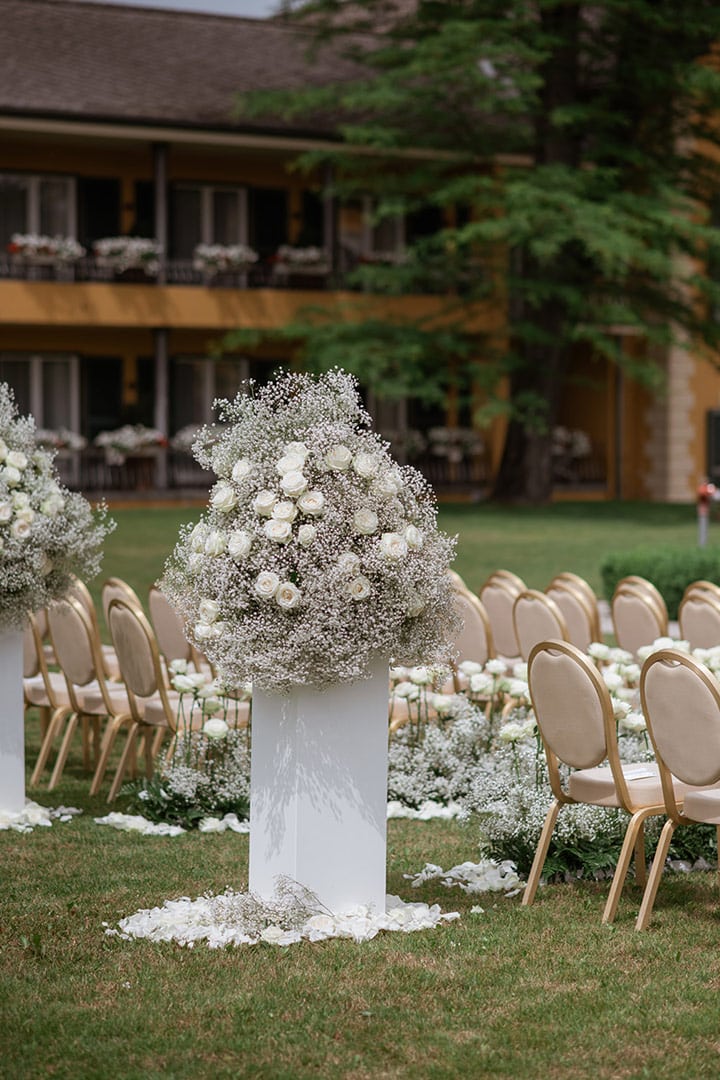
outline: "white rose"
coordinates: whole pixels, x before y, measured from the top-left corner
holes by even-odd
[[[207,697],[203,702],[202,707],[204,715],[210,716],[214,716],[223,709],[222,703],[215,697]]]
[[[250,533],[244,530],[235,530],[228,535],[227,548],[228,553],[233,559],[237,561],[246,557],[250,552],[252,545],[252,537]]]
[[[356,601],[362,600],[368,597],[372,591],[370,582],[364,575],[359,575],[348,582],[347,589],[349,594],[352,599]]]
[[[327,465],[332,469],[336,471],[346,471],[351,465],[353,460],[353,456],[350,450],[344,445],[335,445],[326,453],[325,460]]]
[[[306,548],[310,546],[314,540],[317,532],[316,527],[310,524],[303,524],[298,528],[297,538],[298,542],[302,547]]]
[[[380,460],[378,455],[365,452],[361,452],[356,454],[353,460],[353,469],[359,476],[369,479],[373,478],[378,472],[380,465]]]
[[[192,552],[188,557],[188,567],[191,573],[198,573],[204,567],[204,555],[199,552]]]
[[[410,523],[405,530],[405,538],[409,548],[412,550],[419,550],[423,547],[424,539],[422,532],[415,526]]]
[[[213,623],[217,619],[219,612],[219,605],[216,601],[209,599],[203,599],[200,604],[198,611],[201,622],[208,623]]]
[[[305,458],[293,453],[285,453],[276,464],[276,470],[282,476],[290,472],[301,471],[305,462]]]
[[[360,568],[361,563],[359,557],[353,553],[349,552],[345,552],[338,557],[337,564],[338,568],[342,573],[353,574],[357,574]]]
[[[423,666],[412,667],[409,673],[410,680],[417,685],[424,685],[428,684],[433,680],[427,667]]]
[[[610,648],[607,644],[600,642],[591,642],[588,647],[588,653],[593,659],[604,660],[608,659],[610,652]]]
[[[201,622],[195,625],[194,630],[194,635],[197,641],[203,642],[211,639],[215,637],[215,625]],[[179,678],[187,678],[187,676],[182,676]]]
[[[418,593],[415,592],[410,594],[408,600],[407,615],[412,618],[419,616],[426,606],[425,601]]]
[[[301,598],[301,592],[293,583],[285,581],[278,586],[275,597],[277,604],[282,608],[286,610],[291,610],[295,608],[299,605]]]
[[[172,660],[168,666],[170,672],[174,675],[186,674],[188,670],[188,664],[186,660],[177,658]]]
[[[401,475],[398,470],[391,470],[378,478],[373,485],[373,490],[382,495],[389,496],[397,495],[403,489],[403,481]]]
[[[297,506],[302,512],[311,516],[320,516],[323,512],[325,505],[325,498],[322,492],[318,490],[310,490],[302,494],[298,500]]]
[[[272,599],[275,595],[280,584],[280,580],[277,574],[271,571],[262,571],[257,577],[255,581],[254,588],[256,594],[263,599]]]
[[[16,519],[11,526],[11,534],[17,539],[25,539],[30,535],[31,529],[30,523],[21,519]]]
[[[301,471],[293,470],[283,475],[280,482],[280,486],[285,494],[293,498],[298,496],[306,490],[308,485],[308,481]]]
[[[13,513],[12,507],[10,503],[5,501],[5,502],[0,503],[0,523],[7,523],[12,519]]]
[[[274,506],[272,512],[272,517],[282,521],[293,522],[297,516],[298,511],[296,505],[291,500],[283,500],[277,502]]]
[[[223,554],[226,550],[227,546],[227,542],[225,534],[218,530],[213,530],[208,533],[205,543],[204,551],[206,555],[215,556]]]
[[[35,512],[31,508],[27,507],[16,512],[16,520],[27,522],[29,525],[35,519]]]
[[[238,497],[232,486],[227,481],[219,481],[216,485],[212,493],[210,500],[210,505],[215,509],[223,513],[228,513],[234,509],[238,501]]]
[[[5,461],[8,451],[7,445],[4,440],[0,439],[0,462]]]
[[[310,450],[303,442],[299,442],[295,441],[286,445],[284,449],[284,454],[289,455],[294,455],[300,457],[304,463],[305,459],[309,456]]]
[[[284,544],[290,540],[292,533],[290,522],[271,518],[264,524],[264,531],[265,535],[268,539],[277,543]]]
[[[371,510],[367,508],[361,508],[354,513],[353,518],[353,529],[355,533],[362,535],[371,535],[378,529],[378,519],[376,514]]]
[[[229,729],[227,723],[221,718],[215,717],[206,721],[203,726],[203,734],[207,737],[213,739],[222,739],[227,736]]]
[[[481,674],[483,670],[482,664],[469,660],[465,660],[459,663],[458,668],[461,673],[469,677],[476,674]]]
[[[209,531],[207,527],[204,523],[198,523],[191,532],[190,537],[190,546],[192,551],[197,552],[204,552],[205,542]]]
[[[267,517],[271,516],[274,505],[277,501],[277,497],[275,493],[266,489],[259,492],[253,501],[253,508],[258,515]]]
[[[506,665],[501,659],[494,658],[487,661],[485,665],[485,671],[491,675],[496,676],[500,676],[505,674],[507,669]]]
[[[382,534],[380,545],[380,552],[386,559],[395,560],[401,560],[407,555],[408,549],[408,545],[404,538],[397,533],[390,532]]]
[[[234,464],[231,475],[233,480],[238,483],[242,482],[252,471],[253,467],[251,462],[245,458],[241,458]]]
[[[51,517],[55,517],[60,510],[64,507],[65,501],[61,496],[57,494],[51,495],[42,502],[40,509],[45,516]]]
[[[172,678],[172,686],[177,692],[182,693],[193,691],[195,688],[190,676],[190,675],[185,672],[179,672]]]
[[[22,451],[9,451],[6,456],[5,460],[7,465],[15,468],[19,470],[24,470],[27,466],[27,457]]]
[[[12,506],[17,510],[27,508],[30,504],[30,496],[25,492],[16,492],[12,498]]]
[[[12,487],[16,486],[20,483],[22,478],[20,470],[14,466],[7,465],[4,470],[4,475],[8,486]]]

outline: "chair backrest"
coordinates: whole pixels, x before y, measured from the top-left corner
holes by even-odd
[[[508,579],[491,576],[480,590],[479,598],[485,609],[489,619],[494,646],[497,654],[511,658],[520,655],[512,614],[514,601],[523,589],[519,588]]]
[[[720,779],[720,685],[711,673],[690,655],[668,648],[652,654],[644,664],[641,676],[641,697],[644,714],[659,766],[687,784],[699,787],[713,784]],[[666,776],[663,785],[668,803]],[[668,785],[672,802],[672,786]]]
[[[543,641],[533,646],[528,664],[528,683],[536,720],[546,748],[561,762],[573,768],[582,769],[597,766],[609,755],[609,736],[616,730],[610,692],[592,661],[570,643],[558,641]]]
[[[107,695],[100,649],[90,617],[83,603],[71,595],[52,604],[48,609],[48,625],[55,655],[65,679],[71,704],[75,711],[83,711],[77,692],[78,688],[86,687],[90,683],[96,683],[110,714],[113,710]]]
[[[468,587],[461,575],[452,569],[448,569],[448,575],[452,584],[453,588],[468,590]]]
[[[151,586],[148,595],[148,606],[150,617],[160,652],[168,663],[177,659],[189,661],[193,659],[191,645],[185,636],[182,619],[177,611],[170,603],[166,597],[156,586]]]
[[[683,599],[693,594],[710,595],[720,601],[720,586],[715,583],[702,579],[700,579],[689,584],[683,593]]]
[[[489,617],[481,601],[466,589],[454,589],[453,594],[453,604],[456,613],[463,622],[463,627],[454,639],[453,643],[458,654],[457,661],[472,660],[482,664],[495,655]]]
[[[120,578],[116,577],[109,577],[103,584],[101,593],[103,614],[109,629],[108,615],[110,603],[116,598],[121,599],[130,604],[136,607],[139,611],[143,612],[143,606],[137,594],[127,582]]]
[[[168,699],[157,642],[152,627],[141,610],[125,599],[113,596],[108,607],[108,625],[133,715],[136,720],[142,720],[141,710],[137,700],[157,695],[163,706],[168,724],[175,730],[176,718]]]
[[[550,639],[569,640],[568,628],[564,617],[555,602],[539,590],[526,590],[518,595],[513,604],[513,621],[520,654],[523,660],[527,661],[533,648],[538,642]]]
[[[615,637],[619,647],[635,654],[640,647],[651,644],[658,638],[666,636],[668,629],[667,618],[663,618],[651,596],[643,589],[631,584],[617,586],[611,602],[611,608]]]
[[[666,628],[665,633],[667,632],[668,616],[667,606],[662,595],[654,584],[646,578],[636,575],[628,575],[617,583],[615,591],[624,586],[631,586],[641,590],[653,601],[660,616],[664,621]]]
[[[720,645],[720,597],[708,592],[699,591],[695,592],[691,591],[686,593],[679,607],[678,620],[681,637],[689,642],[691,648],[710,648]]]
[[[39,657],[42,651],[42,644],[37,623],[32,615],[28,614],[23,633],[23,678],[27,679],[32,678],[40,673],[40,664]]]
[[[556,579],[545,589],[545,595],[554,602],[565,619],[569,640],[585,653],[590,643],[600,639],[598,621],[583,592],[578,589],[570,582]]]
[[[597,604],[597,598],[594,591],[588,582],[581,576],[573,572],[560,572],[553,577],[551,584],[558,582],[562,582],[571,585],[585,597],[591,607]]]
[[[489,576],[488,581],[495,580],[499,580],[509,582],[518,592],[527,590],[527,586],[523,579],[513,572],[505,569],[497,569]]]

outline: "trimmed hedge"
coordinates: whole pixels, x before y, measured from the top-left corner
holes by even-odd
[[[643,547],[609,554],[602,564],[600,570],[605,598],[610,601],[619,580],[630,575],[638,575],[648,579],[655,585],[663,597],[667,606],[669,618],[673,620],[677,619],[678,607],[687,586],[697,580],[708,580],[720,585],[720,547],[701,548]]]

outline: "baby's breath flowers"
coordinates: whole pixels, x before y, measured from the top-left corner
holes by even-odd
[[[453,620],[448,568],[455,544],[437,530],[435,499],[426,481],[416,470],[395,464],[385,442],[370,430],[371,420],[361,404],[355,379],[338,369],[321,377],[285,372],[259,391],[252,384],[232,402],[220,402],[221,434],[213,427],[201,433],[194,447],[197,460],[219,476],[201,523],[184,529],[161,583],[165,593],[184,618],[188,634],[201,647],[229,683],[251,680],[264,689],[284,691],[297,684],[319,687],[367,676],[372,659],[379,655],[407,664],[444,662]],[[217,624],[202,618],[210,600],[224,633],[209,638],[204,627]]]
[[[53,467],[53,453],[38,446],[33,417],[18,417],[12,392],[6,383],[0,383],[0,629],[20,629],[29,613],[47,605],[67,592],[73,575],[86,579],[99,573],[104,539],[115,524],[106,520],[104,509],[95,517],[87,501],[79,494],[70,492],[59,483]]]

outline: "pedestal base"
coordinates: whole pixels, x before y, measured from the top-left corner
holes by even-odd
[[[23,631],[0,631],[0,809],[14,813],[22,811],[25,805],[24,737],[23,680]]]
[[[311,890],[328,910],[338,914],[362,903],[384,911],[386,890],[386,839],[388,699],[388,666],[386,661],[375,663],[370,679],[317,691],[303,686],[284,696],[256,690],[253,695],[249,890],[264,898],[272,897],[277,876],[285,875]]]

